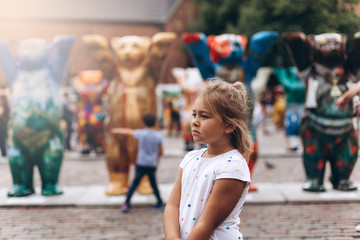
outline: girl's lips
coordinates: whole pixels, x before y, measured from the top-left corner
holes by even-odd
[[[199,132],[195,130],[192,130],[192,135],[194,135],[195,133],[195,135],[199,134]]]

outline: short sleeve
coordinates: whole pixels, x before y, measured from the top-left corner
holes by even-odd
[[[163,138],[161,134],[159,132],[158,135],[159,146],[163,145]]]
[[[232,159],[231,157],[229,158],[224,160],[220,165],[217,171],[215,180],[216,179],[222,179],[226,178],[237,179],[246,182],[251,182],[250,175],[250,173],[246,160],[242,158],[238,158]]]
[[[141,129],[136,129],[134,132],[134,138],[136,139],[140,139],[143,132]]]

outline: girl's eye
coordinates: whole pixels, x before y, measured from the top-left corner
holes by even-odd
[[[202,114],[200,114],[199,117],[206,119],[210,118],[210,116]],[[196,118],[198,116],[196,115],[198,114],[194,113],[192,114],[193,118]]]

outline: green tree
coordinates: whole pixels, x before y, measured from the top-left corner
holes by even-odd
[[[360,17],[354,13],[354,8],[360,1],[358,0],[300,0],[296,1],[288,0],[196,0],[199,7],[199,14],[198,21],[191,27],[190,31],[201,31],[208,35],[212,34],[231,33],[247,35],[249,37],[255,33],[264,30],[271,30],[280,32],[293,31],[300,31],[306,34],[318,34],[328,32],[334,32],[343,33],[349,36],[360,30]]]
[[[237,24],[241,8],[242,0],[196,0],[199,10],[199,16],[197,21],[190,27],[189,31],[198,31],[203,32],[208,35],[211,34],[217,35],[226,32],[226,29]]]

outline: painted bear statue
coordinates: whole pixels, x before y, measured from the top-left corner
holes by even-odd
[[[77,123],[78,127],[78,136],[82,154],[89,154],[92,150],[97,154],[101,154],[105,152],[104,120],[106,116],[106,112],[103,101],[105,95],[109,84],[107,80],[103,78],[103,73],[99,70],[83,70],[72,81],[72,85],[79,98]]]
[[[8,192],[8,197],[17,197],[26,196],[34,193],[33,178],[33,170],[36,165],[41,176],[42,186],[41,194],[45,196],[62,194],[63,192],[58,181],[63,155],[63,132],[60,127],[61,113],[61,97],[60,88],[66,76],[69,55],[75,39],[70,36],[56,36],[52,41],[45,39],[31,39],[19,40],[15,45],[17,59],[12,55],[9,43],[4,40],[0,40],[0,67],[5,78],[12,87],[12,117],[9,128],[9,163],[13,180],[13,187]]]
[[[326,163],[330,162],[331,172],[330,181],[334,189],[342,191],[350,191],[358,189],[349,179],[357,159],[358,151],[358,143],[357,134],[354,128],[352,119],[353,115],[353,102],[351,101],[342,109],[338,108],[336,104],[337,99],[354,83],[359,81],[360,51],[359,47],[360,35],[354,35],[352,45],[348,53],[346,47],[347,39],[345,35],[336,33],[327,33],[316,35],[306,35],[300,32],[283,33],[281,37],[287,46],[290,54],[299,71],[299,76],[304,80],[306,85],[305,110],[301,125],[300,133],[303,144],[303,162],[307,179],[303,187],[303,191],[322,192],[326,190],[323,183]]]
[[[135,163],[137,155],[137,142],[133,137],[120,135],[116,135],[111,134],[110,129],[116,127],[125,127],[134,129],[143,128],[142,114],[148,112],[157,113],[156,87],[159,82],[162,65],[172,44],[176,37],[176,34],[171,32],[162,32],[155,34],[152,38],[145,36],[133,36],[113,37],[110,41],[110,45],[105,37],[98,35],[85,35],[82,40],[88,47],[99,64],[102,71],[111,72],[116,73],[112,76],[108,91],[108,99],[109,111],[106,121],[105,139],[106,137],[106,158],[110,182],[106,189],[106,195],[120,195],[125,194],[128,190],[128,185],[130,165]],[[143,178],[137,190],[143,194],[150,194],[152,191],[148,178]],[[113,62],[109,61],[110,49],[114,52]],[[108,66],[116,66],[115,71],[110,71]]]
[[[274,42],[278,39],[278,32],[264,31],[253,35],[250,41],[250,50],[246,57],[245,53],[248,40],[245,35],[227,34],[205,36],[203,33],[185,33],[182,38],[189,48],[194,62],[199,69],[204,80],[215,77],[227,82],[233,83],[237,81],[243,82],[247,86],[249,93],[249,102],[248,123],[251,136],[254,143],[254,148],[249,159],[248,163],[251,173],[257,160],[257,152],[256,131],[255,127],[252,123],[252,117],[254,97],[250,87],[252,79],[254,78],[258,70],[262,65],[265,56]],[[255,191],[256,187],[252,184],[249,191]]]

